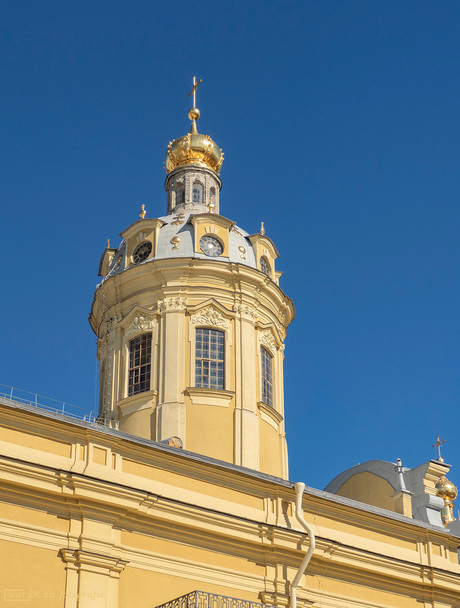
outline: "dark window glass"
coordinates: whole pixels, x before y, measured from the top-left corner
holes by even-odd
[[[138,336],[129,342],[129,369],[128,396],[130,396],[150,390],[151,366],[151,332]]]
[[[201,203],[202,201],[202,194],[203,190],[201,185],[199,184],[195,184],[193,185],[192,194],[192,202],[197,203]]]
[[[273,384],[272,361],[272,357],[268,351],[263,347],[261,347],[261,356],[262,378],[262,402],[268,405],[273,406]]]
[[[260,265],[262,272],[268,276],[269,278],[271,275],[271,271],[269,263],[266,257],[264,257],[264,256],[260,258]]]
[[[196,335],[195,366],[195,387],[222,389],[224,388],[224,332],[217,330],[202,328],[196,328]]]
[[[185,192],[184,187],[179,187],[177,191],[176,192],[176,205],[183,204],[184,204],[185,198]]]

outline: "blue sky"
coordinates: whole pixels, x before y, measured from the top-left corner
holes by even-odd
[[[46,1],[17,0],[0,5],[0,65],[1,97],[0,191],[3,234],[0,382],[88,408],[95,406],[96,342],[87,320],[95,286],[99,259],[109,237],[117,245],[120,232],[137,218],[142,202],[151,218],[165,214],[163,158],[168,142],[187,131],[188,92],[193,75],[203,79],[198,96],[199,130],[212,136],[225,151],[220,212],[254,233],[262,221],[281,254],[282,288],[295,302],[297,314],[288,334],[285,365],[285,398],[291,478],[322,489],[341,470],[370,459],[401,460],[410,468],[435,457],[436,434],[445,439],[444,458],[453,465],[451,480],[460,484],[459,405],[459,164],[460,120],[459,116],[460,6],[457,2],[405,1],[302,1],[164,3],[142,0]]]

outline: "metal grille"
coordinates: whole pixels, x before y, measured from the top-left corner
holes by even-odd
[[[159,608],[272,608],[265,604],[254,602],[200,591],[195,591],[156,607]]]
[[[217,330],[202,328],[196,328],[195,371],[195,383],[196,387],[222,389],[224,388],[224,332]]]
[[[139,336],[130,341],[129,366],[128,396],[130,396],[150,390],[151,366],[151,333],[147,333]]]
[[[269,352],[263,347],[261,347],[262,376],[262,402],[268,405],[273,406],[273,385],[272,362],[272,358]]]

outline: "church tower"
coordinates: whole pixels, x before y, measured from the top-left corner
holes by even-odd
[[[97,350],[101,368],[99,419],[128,433],[154,441],[170,440],[188,450],[284,478],[288,477],[283,395],[283,365],[286,330],[294,315],[294,305],[279,287],[280,272],[275,269],[277,249],[262,227],[259,233],[250,234],[220,213],[222,151],[209,136],[198,133],[196,123],[200,116],[195,101],[196,83],[194,79],[190,132],[168,144],[165,163],[166,173],[167,215],[154,219],[148,218],[143,207],[139,219],[121,233],[122,240],[118,249],[106,247],[100,262],[99,273],[103,278],[96,290],[90,316],[90,324],[97,337]]]

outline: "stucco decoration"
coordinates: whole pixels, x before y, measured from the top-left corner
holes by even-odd
[[[100,362],[102,362],[106,359],[107,351],[107,344],[104,340],[104,342],[100,341],[99,343],[98,356]]]
[[[176,311],[180,311],[185,310],[186,301],[178,296],[174,298],[167,298],[163,301],[158,301],[158,310],[161,312]]]
[[[136,315],[128,326],[125,331],[125,337],[128,338],[133,335],[137,333],[147,331],[153,329],[155,325],[156,321],[147,317],[143,315]]]
[[[213,307],[209,305],[208,307],[200,311],[193,317],[192,322],[197,325],[207,325],[227,329],[229,325],[220,312]]]
[[[247,305],[234,305],[233,309],[236,312],[241,316],[241,318],[254,322],[256,318],[257,314],[257,312],[255,308],[251,306]]]
[[[275,340],[270,330],[265,330],[259,334],[259,338],[260,344],[266,348],[271,354],[273,357],[276,353],[276,349],[277,349]]]

